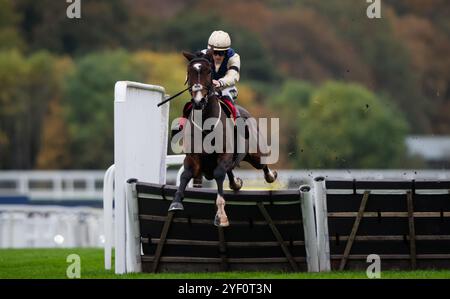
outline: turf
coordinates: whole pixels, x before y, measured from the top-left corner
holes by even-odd
[[[8,249],[6,250],[0,250],[0,279],[62,279],[67,278],[66,273],[66,269],[71,264],[65,261],[70,254],[75,254],[79,255],[81,262],[81,278],[90,279],[109,279],[113,278],[126,279],[363,279],[367,277],[364,271],[350,271],[323,273],[294,273],[260,272],[237,272],[215,273],[185,273],[137,274],[115,275],[113,271],[104,270],[103,249]],[[381,278],[388,279],[425,279],[429,278],[446,279],[450,278],[450,269],[448,270],[406,271],[382,271]]]

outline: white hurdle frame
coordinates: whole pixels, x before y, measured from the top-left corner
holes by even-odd
[[[331,271],[330,251],[329,242],[328,217],[326,195],[327,195],[324,177],[315,177],[313,180],[314,198],[316,221],[317,248],[319,257],[319,266],[320,272],[326,272]]]
[[[126,180],[133,178],[147,182],[162,184],[166,184],[166,170],[169,165],[182,165],[185,155],[167,155],[168,128],[169,116],[169,102],[157,109],[156,105],[164,99],[165,93],[164,87],[127,81],[118,81],[115,86],[114,113],[114,164],[105,172],[103,193],[104,197],[105,249],[105,269],[111,269],[112,246],[115,248],[115,273],[120,274],[132,272],[140,272],[140,262],[137,258],[133,258],[132,252],[136,251],[135,239],[140,230],[136,230],[136,209],[132,202],[127,204],[127,198]]]
[[[308,272],[318,272],[320,271],[318,250],[318,246],[316,232],[316,226],[314,210],[314,204],[310,185],[302,185],[299,189],[300,193],[302,216],[303,225],[304,233],[304,237]]]

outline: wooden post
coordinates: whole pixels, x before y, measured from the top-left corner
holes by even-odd
[[[224,232],[224,228],[222,227],[218,227],[219,241],[219,250],[221,261],[221,266],[223,271],[228,271],[228,267],[226,251],[226,246]]]
[[[273,221],[265,208],[263,203],[258,201],[257,205],[259,208],[266,221],[270,227],[274,235],[277,240],[290,264],[294,271],[298,272],[299,270],[298,266],[293,258],[282,237],[280,233],[274,224]]]
[[[158,267],[160,258],[162,253],[163,247],[166,241],[167,235],[175,213],[174,211],[169,211],[171,212],[168,212],[167,218],[164,224],[159,243],[158,244],[155,254],[153,263],[152,272],[156,274]]]
[[[371,191],[365,191],[361,203],[359,210],[352,229],[351,233],[347,242],[346,245],[343,257],[340,264],[339,270],[344,270],[354,241],[360,224],[362,218],[363,218],[366,205],[370,192]]]
[[[412,192],[408,190],[407,195],[407,200],[408,216],[409,232],[410,246],[410,250],[411,266],[412,270],[415,270],[417,265],[416,258],[416,245],[415,241],[416,239],[414,221],[414,211],[412,197]]]

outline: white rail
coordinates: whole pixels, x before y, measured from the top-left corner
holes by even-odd
[[[99,247],[103,246],[104,239],[103,228],[103,218],[101,209],[83,207],[38,206],[17,205],[0,205],[0,248],[49,248],[62,247],[66,248],[77,247]]]
[[[33,200],[101,200],[103,196],[103,188],[104,170],[93,170],[91,171],[0,171],[0,196],[26,196]],[[295,188],[304,183],[311,183],[312,178],[319,176],[329,178],[352,179],[426,179],[428,178],[433,179],[450,180],[450,170],[312,170],[308,171],[298,170],[278,170],[279,181],[286,186],[288,182],[297,182],[298,186],[290,186]],[[235,174],[243,179],[248,187],[258,184],[264,186],[265,184],[260,172],[252,170],[247,170],[237,169]],[[169,155],[166,159],[166,166],[182,165],[184,157],[184,155]],[[171,182],[175,183],[180,173],[178,170],[171,170],[167,172],[167,180]]]
[[[26,196],[33,200],[91,200],[96,199],[100,200],[102,197],[103,179],[104,171],[0,171],[0,196]]]

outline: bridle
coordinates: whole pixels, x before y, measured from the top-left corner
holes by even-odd
[[[209,98],[215,95],[214,88],[212,81],[212,76],[210,76],[210,80],[208,86],[203,86],[200,82],[200,69],[196,69],[193,64],[202,62],[207,63],[209,72],[209,76],[212,73],[211,62],[205,58],[201,57],[192,59],[189,63],[188,68],[193,68],[197,70],[198,78],[197,83],[191,85],[190,84],[188,88],[191,93],[192,94],[203,90],[207,90],[207,94],[200,99],[199,103],[202,110],[207,106]],[[222,107],[218,102],[219,110],[219,115],[213,129],[215,129],[220,121],[222,113]],[[193,118],[193,114],[191,114],[191,120],[194,126],[200,130],[203,131],[202,127],[195,122]],[[189,78],[185,81],[188,82]],[[194,102],[194,96],[192,100]]]
[[[195,83],[191,85],[188,78],[185,83],[189,83],[188,91],[189,90],[191,94],[191,95],[197,92],[205,90],[207,91],[207,94],[201,98],[201,100],[204,104],[205,107],[208,102],[208,99],[212,96],[214,95],[214,90],[212,82],[212,76],[211,79],[208,83],[210,83],[206,86],[202,85],[200,82],[200,69],[196,69],[192,66],[196,63],[206,63],[209,67],[209,72],[211,72],[210,61],[205,58],[201,57],[198,58],[195,58],[190,61],[188,67],[188,68],[192,68],[196,70],[198,75],[198,78],[197,83]]]
[[[207,95],[203,97],[200,101],[202,101],[207,104],[209,98],[214,95],[214,88],[212,84],[212,76],[208,86],[204,87],[202,84],[198,83],[191,85],[172,96],[165,98],[164,100],[157,104],[157,108],[164,104],[176,98],[185,92],[189,90],[191,94],[191,96],[193,92],[200,91],[204,89],[208,90],[207,91]],[[205,62],[209,64],[211,64],[211,62],[205,58],[201,57],[198,57],[191,60],[188,65],[188,70],[190,66],[191,68],[191,64],[197,62],[197,63],[201,62]],[[200,70],[198,70],[198,82],[200,82]],[[188,82],[190,78],[186,78],[185,86]],[[209,70],[210,70],[211,73],[211,67]]]

